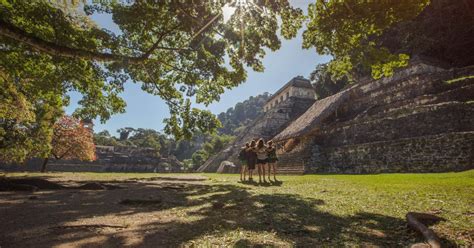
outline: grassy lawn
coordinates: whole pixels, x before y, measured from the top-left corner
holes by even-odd
[[[123,246],[168,247],[184,246],[189,247],[246,247],[250,246],[265,247],[320,246],[326,247],[359,246],[402,247],[424,240],[406,227],[405,214],[410,211],[435,213],[447,220],[431,226],[447,246],[473,246],[474,231],[474,170],[459,173],[423,174],[339,175],[280,176],[281,183],[262,185],[239,183],[239,175],[203,174],[78,173],[46,173],[48,179],[70,183],[85,181],[101,181],[122,186],[122,189],[99,191],[62,190],[58,191],[27,193],[0,192],[0,222],[5,224],[1,227],[0,246],[4,247],[33,244],[46,247],[65,245],[106,247]],[[118,204],[123,199],[145,200],[131,205]],[[46,176],[42,174],[14,173],[6,176]],[[35,201],[27,201],[32,194],[38,196]],[[41,234],[41,241],[36,239],[32,233]],[[84,229],[72,228],[80,225],[88,227]]]

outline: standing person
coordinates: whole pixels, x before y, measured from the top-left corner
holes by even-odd
[[[272,169],[273,171],[274,182],[275,181],[277,181],[276,176],[276,169],[277,171],[276,165],[276,161],[277,163],[278,159],[276,155],[276,148],[273,143],[273,141],[268,141],[267,143],[268,161],[268,178],[270,181],[271,171]]]
[[[242,147],[238,157],[241,162],[240,179],[241,181],[245,181],[246,179],[246,174],[248,170],[247,166],[248,162],[248,154],[247,150],[250,146],[251,145],[247,142],[244,147]]]
[[[259,183],[261,183],[261,177],[263,173],[263,180],[266,184],[265,174],[267,159],[268,157],[267,152],[267,148],[263,139],[260,139],[258,142],[255,150],[257,155],[257,164],[259,176]]]
[[[257,143],[253,140],[252,140],[248,149],[246,149],[247,153],[247,166],[249,173],[249,181],[252,181],[253,179],[253,171],[255,168],[257,157],[255,150],[256,144]]]

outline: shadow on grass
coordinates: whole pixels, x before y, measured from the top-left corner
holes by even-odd
[[[124,184],[124,188],[111,191],[91,191],[69,190],[42,192],[36,200],[28,202],[29,193],[2,193],[0,199],[9,199],[2,205],[0,216],[0,246],[5,247],[32,246],[39,247],[49,247],[62,244],[79,243],[85,247],[111,247],[124,246],[130,239],[134,239],[133,247],[176,247],[192,241],[199,241],[204,236],[219,240],[223,234],[240,230],[253,233],[258,236],[262,233],[272,233],[279,239],[296,246],[378,246],[382,247],[405,246],[416,241],[423,241],[415,233],[408,231],[405,220],[388,216],[363,212],[350,216],[340,216],[320,210],[320,206],[327,204],[322,199],[309,199],[290,194],[253,194],[240,186],[226,185],[179,184],[177,188],[163,188],[158,184],[136,182]],[[239,238],[232,243],[236,247],[263,247],[264,243],[258,238]],[[105,218],[101,223],[85,223],[87,228],[67,228],[72,223],[88,221],[105,216],[112,216],[110,220]],[[181,209],[186,212],[184,217],[166,217],[163,211]],[[110,229],[116,226],[121,227],[114,231],[102,232],[101,225]],[[139,215],[155,216],[139,221]],[[127,199],[134,204],[119,204]],[[273,246],[270,240],[265,247]]]
[[[283,184],[283,182],[281,181],[277,181],[273,180],[265,181],[260,182],[252,180],[248,180],[244,181],[239,181],[239,183],[247,185],[260,186],[265,187],[278,186],[282,186]]]

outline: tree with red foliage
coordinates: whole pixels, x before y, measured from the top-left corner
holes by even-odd
[[[63,116],[54,124],[53,131],[53,135],[51,145],[51,155],[45,158],[41,170],[42,172],[46,171],[46,166],[50,157],[57,159],[76,159],[88,161],[92,161],[96,159],[95,150],[95,146],[93,140],[93,135],[92,130],[88,127],[86,127],[82,121],[76,118],[69,116]]]

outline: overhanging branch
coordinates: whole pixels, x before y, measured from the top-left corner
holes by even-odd
[[[7,22],[0,20],[0,35],[10,38],[14,40],[28,45],[33,49],[37,51],[46,53],[51,55],[72,58],[80,58],[97,61],[106,62],[125,62],[131,64],[139,64],[147,60],[153,51],[158,49],[167,50],[188,50],[184,48],[175,48],[158,46],[158,42],[153,45],[146,53],[141,56],[135,57],[117,54],[105,53],[92,51],[60,45],[49,41],[44,40],[33,35]]]

